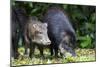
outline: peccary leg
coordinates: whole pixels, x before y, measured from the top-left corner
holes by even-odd
[[[55,53],[55,57],[58,57],[58,47],[56,45],[54,48]]]
[[[34,53],[34,48],[36,47],[33,47],[32,41],[30,44],[30,50],[29,57],[32,58],[32,53]]]
[[[53,56],[53,44],[51,44],[50,47],[51,56]]]
[[[13,41],[12,45],[13,49],[13,55],[15,59],[17,59],[19,54],[18,51],[18,37],[17,36],[13,39],[12,43]]]
[[[43,56],[43,48],[44,47],[40,46],[38,47],[40,51],[40,55]]]
[[[25,43],[25,55],[29,55],[28,50],[29,47],[30,49],[30,43]]]

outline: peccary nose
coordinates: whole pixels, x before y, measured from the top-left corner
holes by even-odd
[[[48,45],[52,44],[51,43],[51,41],[47,42]]]

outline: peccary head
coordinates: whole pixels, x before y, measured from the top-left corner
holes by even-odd
[[[50,45],[51,44],[51,40],[50,42],[47,32],[47,25],[48,27],[47,23],[43,23],[39,21],[33,19],[32,21],[32,18],[30,22],[32,23],[30,23],[28,28],[29,30],[29,35],[33,43],[44,45]]]
[[[61,52],[64,56],[68,56],[66,55],[66,51],[70,52],[72,54],[72,56],[76,56],[76,54],[75,52],[74,49],[76,45],[75,45],[76,42],[75,41],[76,41],[75,35],[71,33],[69,34],[68,32],[66,33],[66,32],[62,32],[62,37],[64,38],[62,40],[59,46]],[[71,35],[70,35],[71,34]]]

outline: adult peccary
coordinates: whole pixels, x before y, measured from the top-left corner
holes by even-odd
[[[65,14],[65,12],[61,9],[57,7],[53,7],[49,8],[45,14],[44,19],[43,17],[43,22],[46,22],[48,25],[48,35],[51,41],[51,46],[50,44],[51,50],[51,54],[52,56],[55,52],[55,56],[58,56],[58,50],[60,50],[61,55],[65,55],[65,51],[67,51],[71,53],[73,57],[74,56],[76,55],[76,54],[74,50],[74,49],[76,45],[75,46],[76,42],[76,39],[75,32],[71,24],[71,23],[68,18],[67,14]]]
[[[28,52],[27,49],[30,48],[29,57],[32,58],[32,54],[34,53],[35,46],[37,46],[39,48],[41,56],[43,56],[43,50],[44,46],[50,45],[51,43],[51,42],[48,37],[47,32],[47,25],[48,27],[47,23],[43,23],[37,20],[36,17],[32,16],[34,17],[30,17],[25,27],[24,33],[25,41],[26,45],[25,43],[26,47],[25,50],[25,54],[29,53]]]
[[[24,45],[24,37],[23,33],[24,27],[27,21],[26,10],[25,12],[24,8],[14,7],[13,5],[11,12],[11,42],[12,52],[12,56],[15,58],[17,58],[19,54],[18,51],[18,43],[20,38],[22,38],[22,42]]]

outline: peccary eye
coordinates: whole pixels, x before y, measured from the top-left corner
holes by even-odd
[[[42,34],[42,32],[38,31],[35,32],[38,34]]]
[[[42,32],[37,32],[40,34],[42,34]]]

